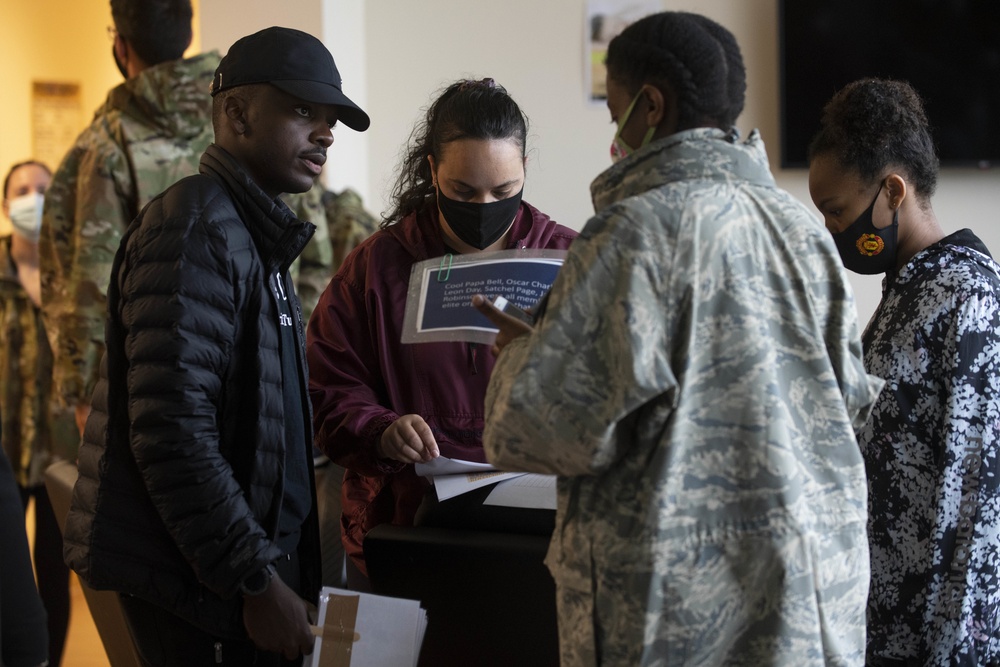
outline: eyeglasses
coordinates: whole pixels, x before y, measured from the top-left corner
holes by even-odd
[[[118,35],[118,31],[112,26],[107,26],[106,28],[108,39],[113,43]]]

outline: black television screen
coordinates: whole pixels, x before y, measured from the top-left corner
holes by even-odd
[[[782,167],[806,167],[808,144],[818,129],[822,107],[836,91],[853,80],[869,77],[907,80],[923,98],[942,166],[986,167],[1000,163],[1000,0],[779,0],[781,148]]]

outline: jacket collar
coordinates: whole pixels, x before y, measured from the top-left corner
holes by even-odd
[[[206,91],[221,57],[216,50],[189,58],[174,60],[148,67],[136,76],[115,87],[109,93],[103,109],[104,113],[116,110],[143,123],[143,125],[160,129],[169,137],[190,138],[199,136],[211,123],[212,102]]]
[[[600,174],[590,185],[595,212],[599,212],[608,206],[624,199],[673,182],[692,180],[738,181],[767,186],[775,185],[769,166],[765,149],[757,130],[753,130],[745,142],[738,143],[738,133],[734,127],[729,133],[713,128],[698,128],[677,133],[656,141],[628,156]]]
[[[883,280],[882,287],[884,291],[894,286],[905,285],[928,271],[940,270],[944,266],[951,263],[956,255],[964,257],[969,261],[978,265],[983,270],[1000,278],[1000,267],[993,258],[985,244],[969,229],[962,229],[951,234],[918,252],[897,272],[888,272]]]
[[[269,272],[278,271],[284,272],[301,252],[315,231],[315,225],[297,219],[287,206],[278,198],[272,199],[253,181],[233,156],[216,144],[211,144],[202,156],[200,164],[200,172],[219,181],[227,190],[261,257]]]

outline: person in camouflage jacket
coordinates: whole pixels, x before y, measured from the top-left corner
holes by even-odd
[[[190,0],[167,3],[141,3],[134,0],[113,0],[111,8],[116,30],[113,55],[126,81],[110,91],[105,102],[58,167],[47,195],[39,244],[43,311],[54,358],[53,384],[56,398],[77,410],[78,423],[85,419],[104,347],[106,296],[112,260],[126,227],[148,201],[178,179],[197,172],[198,159],[213,138],[208,87],[220,58],[216,52],[180,59],[191,40]]]
[[[590,186],[596,213],[574,242],[534,330],[512,339],[506,328],[486,399],[485,451],[499,469],[558,474],[556,526],[546,561],[556,585],[562,667],[696,665],[863,665],[869,566],[865,471],[855,434],[862,426],[882,384],[864,372],[853,294],[830,235],[804,205],[776,186],[758,133],[740,143],[732,127],[743,106],[746,74],[735,38],[720,25],[695,14],[665,12],[637,21],[611,42],[607,55],[608,108],[618,128],[613,155],[621,159]],[[476,304],[502,322],[502,315],[478,298]]]
[[[54,461],[62,459],[75,460],[79,439],[72,413],[53,405],[51,398],[52,356],[38,303],[37,234],[41,208],[40,198],[50,183],[51,173],[47,166],[30,159],[12,166],[3,182],[3,222],[16,217],[20,222],[0,231],[0,407],[3,449],[9,460],[25,513],[30,500],[34,501],[34,518],[32,559],[48,622],[49,664],[56,667],[61,663],[70,614],[69,571],[62,557],[62,538],[58,522],[44,483],[44,471]]]

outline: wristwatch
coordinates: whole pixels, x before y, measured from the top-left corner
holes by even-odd
[[[256,596],[263,594],[267,589],[276,572],[274,565],[269,563],[262,569],[246,577],[240,585],[240,590],[243,595]]]

